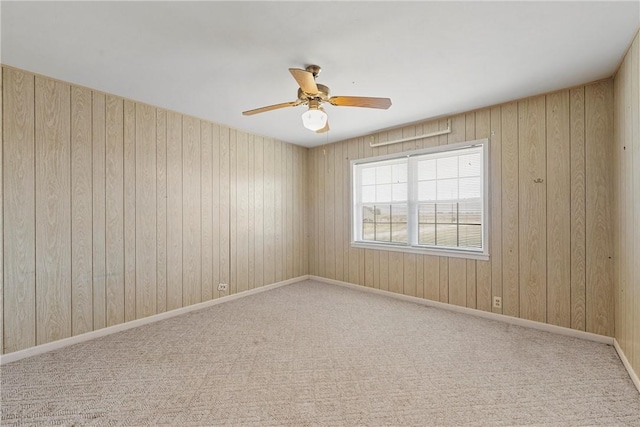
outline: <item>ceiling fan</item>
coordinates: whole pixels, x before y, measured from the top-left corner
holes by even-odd
[[[335,96],[329,97],[330,89],[326,86],[315,82],[316,77],[321,72],[321,67],[317,65],[309,65],[304,69],[290,68],[289,70],[300,87],[298,90],[297,100],[295,101],[272,105],[251,110],[245,111],[242,114],[247,116],[287,107],[294,107],[300,105],[308,105],[308,109],[302,116],[303,124],[307,129],[319,133],[323,133],[329,131],[328,117],[321,105],[323,103],[328,103],[334,106],[364,107],[382,109],[388,109],[391,105],[391,100],[387,98],[343,96]]]

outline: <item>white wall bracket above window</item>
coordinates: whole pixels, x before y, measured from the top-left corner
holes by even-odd
[[[414,136],[398,139],[392,141],[374,142],[374,138],[372,135],[370,143],[369,142],[370,147],[376,147],[389,145],[421,139],[433,137],[447,134],[451,133],[451,121],[449,118],[447,121],[447,129],[442,130],[426,134]]]

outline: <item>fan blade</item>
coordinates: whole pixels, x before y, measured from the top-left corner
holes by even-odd
[[[277,104],[273,105],[259,108],[251,110],[245,111],[241,114],[246,115],[252,115],[269,111],[283,108],[296,106],[299,105],[299,102],[289,102],[285,103]]]
[[[312,73],[306,70],[290,68],[289,70],[299,85],[303,92],[312,95],[318,94],[318,88],[315,82],[315,79]]]
[[[329,123],[327,119],[326,125],[323,128],[316,131],[316,133],[324,133],[330,130]]]
[[[387,98],[361,97],[345,96],[334,96],[329,99],[329,101],[332,105],[337,106],[364,107],[370,108],[387,109],[391,106],[391,100]]]

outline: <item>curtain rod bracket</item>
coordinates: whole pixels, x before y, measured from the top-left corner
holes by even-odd
[[[451,133],[451,120],[447,118],[447,129],[442,130],[426,134],[415,136],[403,138],[391,141],[387,141],[374,143],[374,139],[373,135],[370,139],[369,147],[373,147],[377,147],[395,144],[398,143],[411,141],[419,139],[428,138],[437,136],[444,135]]]

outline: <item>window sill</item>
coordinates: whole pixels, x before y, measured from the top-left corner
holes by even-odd
[[[459,251],[443,249],[420,248],[409,246],[380,244],[360,242],[351,242],[351,247],[354,248],[368,249],[410,253],[446,257],[460,258],[487,261],[489,260],[489,254],[475,252]]]

